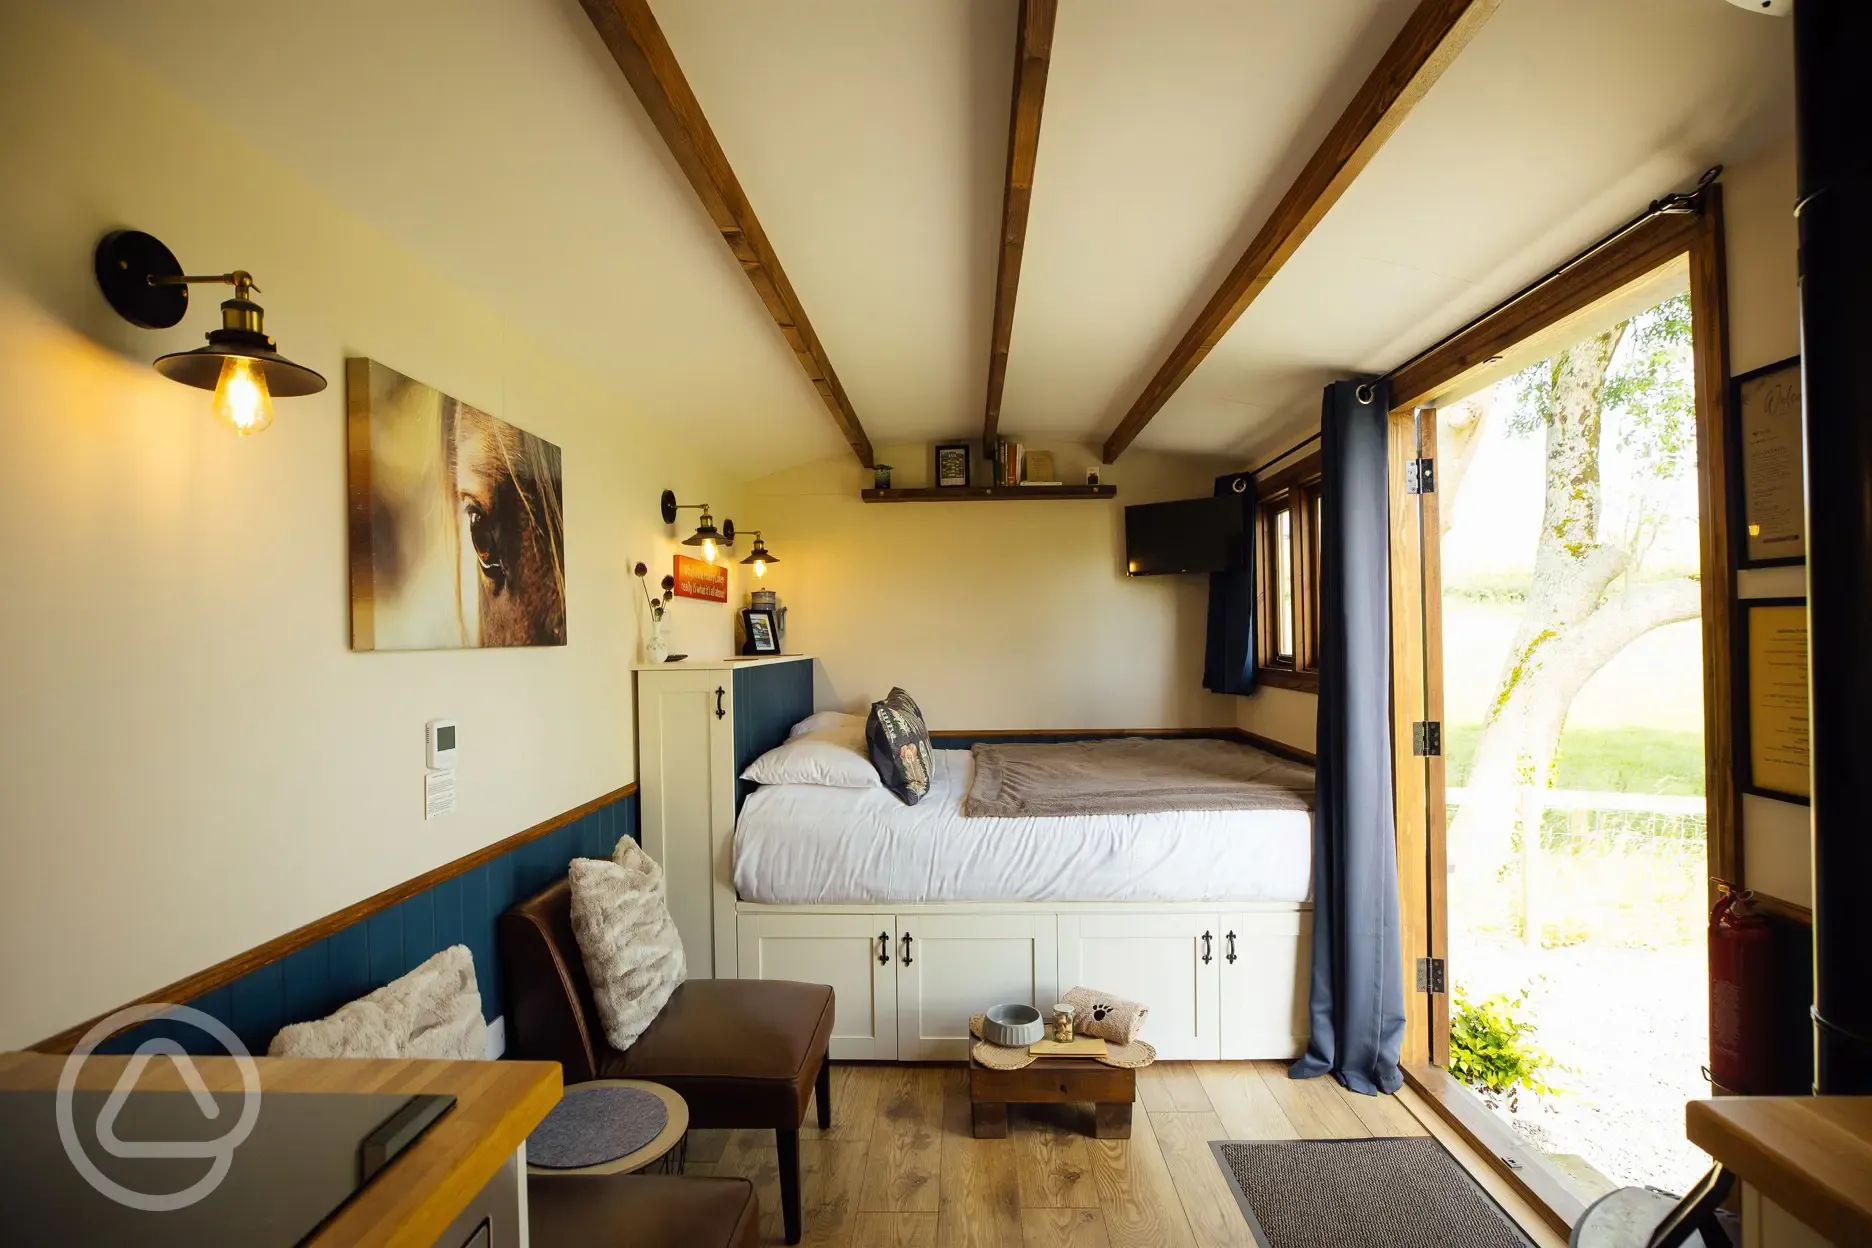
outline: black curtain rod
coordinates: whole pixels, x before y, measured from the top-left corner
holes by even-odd
[[[1383,380],[1390,380],[1449,342],[1459,337],[1572,269],[1655,217],[1663,215],[1693,215],[1702,212],[1705,190],[1720,177],[1723,167],[1716,164],[1703,172],[1694,190],[1670,194],[1652,202],[1646,210],[1541,277],[1477,316],[1457,330],[1384,374]]]

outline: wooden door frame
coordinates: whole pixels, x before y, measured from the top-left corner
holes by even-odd
[[[1442,776],[1443,758],[1419,759],[1412,754],[1412,724],[1420,715],[1442,721],[1441,647],[1426,649],[1426,639],[1441,630],[1440,560],[1425,558],[1425,545],[1437,540],[1437,496],[1408,494],[1404,474],[1409,459],[1435,454],[1435,403],[1526,339],[1593,310],[1677,259],[1686,257],[1691,301],[1699,500],[1705,756],[1709,863],[1712,876],[1740,883],[1743,864],[1739,796],[1735,767],[1732,631],[1735,573],[1729,536],[1730,400],[1725,251],[1720,184],[1703,190],[1696,212],[1654,214],[1391,374],[1391,565],[1395,808],[1407,1029],[1402,1057],[1405,1078],[1563,1235],[1584,1209],[1543,1156],[1525,1147],[1509,1129],[1468,1099],[1466,1090],[1442,1069],[1448,1058],[1448,996],[1415,992],[1417,958],[1447,959],[1445,811],[1429,809],[1427,788]],[[1419,408],[1426,450],[1416,451]]]

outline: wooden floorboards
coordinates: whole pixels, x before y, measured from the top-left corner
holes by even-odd
[[[1234,1248],[1254,1243],[1209,1145],[1211,1141],[1436,1134],[1543,1248],[1561,1243],[1413,1096],[1367,1098],[1347,1092],[1328,1079],[1292,1081],[1279,1062],[1158,1063],[1141,1071],[1130,1140],[1093,1140],[1090,1106],[1011,1106],[1008,1138],[976,1141],[971,1134],[965,1071],[958,1065],[836,1064],[832,1074],[833,1128],[821,1132],[811,1109],[800,1142],[805,1243],[846,1248]],[[762,1202],[762,1243],[781,1244],[777,1156],[771,1131],[692,1131],[688,1173],[747,1176]]]

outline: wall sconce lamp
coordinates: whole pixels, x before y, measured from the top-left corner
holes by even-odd
[[[735,530],[731,519],[725,520],[720,530],[716,528],[708,504],[678,504],[674,491],[664,490],[661,496],[661,513],[665,524],[674,524],[679,510],[698,509],[701,513],[699,524],[691,536],[682,540],[681,544],[688,546],[701,546],[704,561],[711,563],[715,561],[718,545],[732,548],[735,538]]]
[[[165,355],[154,361],[155,370],[177,382],[214,392],[213,411],[217,419],[242,436],[260,432],[272,423],[272,397],[296,397],[321,392],[328,384],[323,376],[282,356],[263,328],[263,309],[249,297],[258,290],[251,275],[242,269],[215,275],[185,275],[173,252],[153,236],[133,229],[106,233],[94,252],[94,272],[103,295],[118,314],[139,328],[158,329],[176,326],[187,311],[189,284],[215,283],[234,286],[234,296],[221,304],[222,328],[208,332],[206,347]]]
[[[767,566],[780,561],[766,549],[760,530],[754,530],[753,535],[753,547],[749,556],[740,561],[744,565],[751,564],[757,578],[764,577]]]

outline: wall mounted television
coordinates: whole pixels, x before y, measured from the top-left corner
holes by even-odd
[[[1125,508],[1126,559],[1128,576],[1225,571],[1242,566],[1244,516],[1240,499],[1232,495],[1129,506]]]

